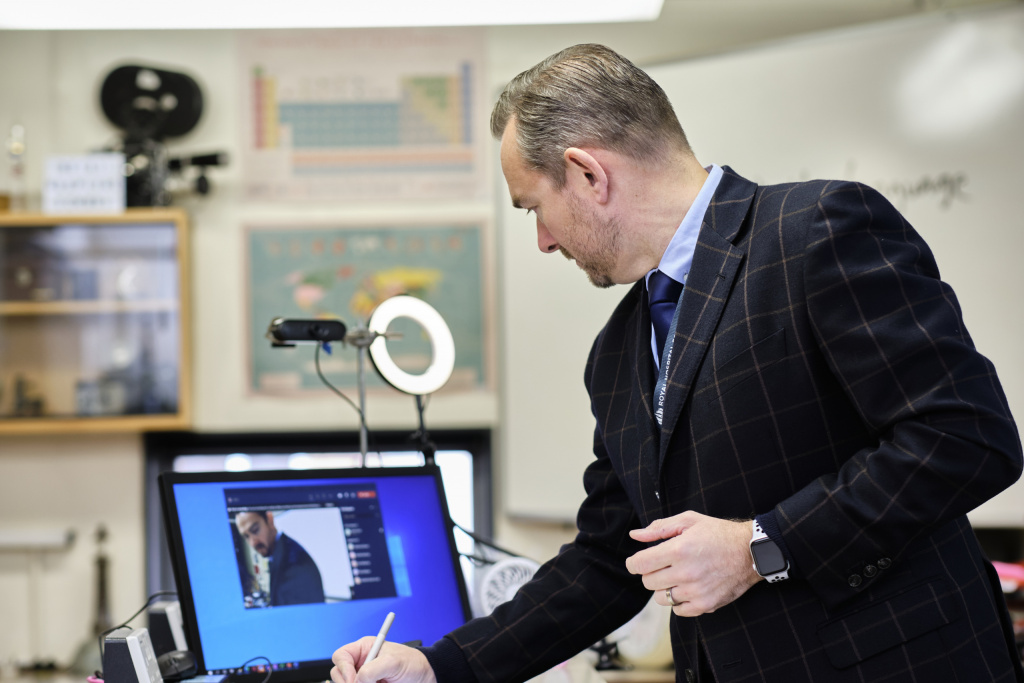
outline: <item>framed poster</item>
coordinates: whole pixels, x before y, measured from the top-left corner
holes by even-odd
[[[318,375],[314,345],[302,345],[292,348],[273,347],[265,335],[270,322],[276,318],[310,319],[317,318],[341,319],[350,330],[365,324],[376,306],[393,295],[406,294],[422,299],[436,308],[451,329],[456,349],[455,370],[443,391],[481,389],[490,385],[489,325],[485,319],[489,288],[485,271],[483,226],[479,223],[454,223],[448,224],[360,226],[299,225],[250,226],[245,229],[250,339],[250,391],[257,394],[288,395],[325,389]],[[388,350],[404,371],[417,375],[427,369],[432,353],[429,340],[417,324],[400,317],[389,328],[398,338],[388,340]],[[320,370],[334,386],[351,388],[357,386],[358,352],[352,345],[332,344],[329,353],[319,353]],[[367,357],[366,373],[368,389],[384,386]]]
[[[485,159],[487,107],[483,83],[485,40],[480,31],[433,28],[429,29],[393,29],[262,31],[240,32],[239,43],[243,108],[241,124],[243,186],[247,199],[258,201],[316,201],[341,202],[372,201],[466,200],[486,198],[488,186]]]

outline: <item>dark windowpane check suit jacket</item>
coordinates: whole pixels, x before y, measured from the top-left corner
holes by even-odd
[[[642,280],[629,290],[594,343],[585,375],[596,423],[594,460],[583,476],[588,494],[578,516],[579,534],[510,603],[450,634],[437,649],[460,654],[479,681],[523,681],[590,645],[640,610],[651,595],[625,568],[624,559],[641,548],[627,536],[630,529],[688,510],[721,518],[747,519],[772,511],[794,564],[788,582],[757,584],[734,603],[696,619],[673,617],[671,627],[678,679],[686,680],[700,646],[719,683],[827,681],[920,681],[924,683],[1024,680],[1012,653],[1012,631],[995,572],[984,558],[964,514],[1017,480],[1022,468],[1021,443],[994,369],[973,347],[951,288],[941,281],[929,248],[888,202],[863,185],[826,181],[759,187],[727,169],[704,220],[683,299],[662,427],[653,418],[654,374],[646,293]],[[440,680],[447,673],[434,657]]]
[[[325,597],[321,574],[315,562],[301,544],[282,532],[277,538],[272,557],[270,575],[270,606],[294,605],[325,602]]]

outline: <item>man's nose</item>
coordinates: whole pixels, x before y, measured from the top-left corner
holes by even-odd
[[[554,253],[558,248],[558,243],[538,216],[536,223],[537,227],[538,248],[544,253]]]

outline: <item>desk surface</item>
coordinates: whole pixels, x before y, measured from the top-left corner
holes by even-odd
[[[673,671],[609,671],[597,672],[585,658],[577,657],[533,679],[528,683],[673,683],[675,679]],[[55,673],[28,674],[20,673],[13,676],[0,676],[0,683],[85,683],[87,678],[63,672]]]
[[[591,662],[585,656],[578,656],[561,665],[533,679],[527,683],[674,683],[675,675],[673,671],[637,671],[611,670],[598,672],[593,667]]]
[[[672,670],[632,670],[630,671],[606,671],[598,672],[601,679],[607,683],[674,683],[675,679],[675,672]]]

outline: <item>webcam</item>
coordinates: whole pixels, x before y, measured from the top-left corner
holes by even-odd
[[[270,323],[266,335],[274,347],[291,347],[297,344],[313,344],[338,341],[344,341],[347,330],[346,325],[340,320],[318,319],[295,319],[275,318]]]

